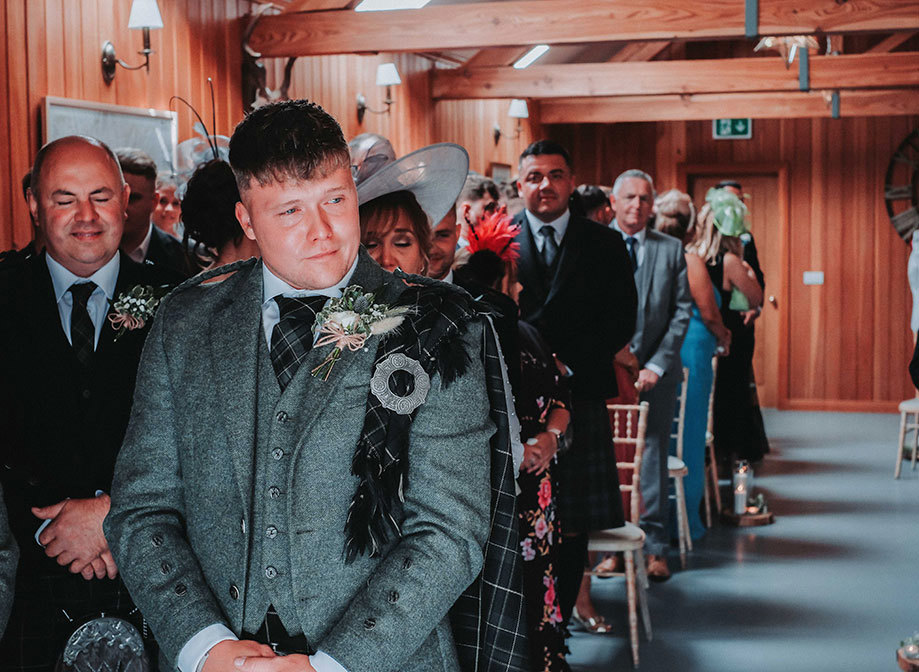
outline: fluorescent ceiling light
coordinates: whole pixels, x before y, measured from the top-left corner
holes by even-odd
[[[542,56],[549,50],[549,46],[544,44],[535,46],[517,61],[512,65],[516,69],[524,69],[530,65]]]
[[[375,11],[392,10],[415,9],[421,8],[430,2],[430,0],[362,0],[362,2],[355,7],[355,11]]]

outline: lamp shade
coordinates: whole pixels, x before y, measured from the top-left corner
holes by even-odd
[[[156,29],[163,29],[163,24],[156,0],[133,0],[128,25],[129,29],[141,29],[145,28]]]
[[[508,116],[512,118],[524,119],[528,117],[528,109],[526,100],[520,99],[512,99],[508,111]]]
[[[395,64],[391,62],[379,64],[377,67],[376,82],[377,86],[384,86],[397,85],[401,84],[401,79]]]

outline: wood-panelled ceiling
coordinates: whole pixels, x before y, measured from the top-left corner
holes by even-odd
[[[431,58],[439,65],[432,73],[432,97],[442,100],[522,98],[545,102],[547,121],[619,122],[636,118],[636,111],[650,104],[652,118],[685,119],[705,118],[720,106],[752,111],[744,116],[771,117],[830,116],[833,92],[839,92],[839,116],[855,115],[860,108],[879,116],[910,113],[919,93],[919,8],[914,0],[759,0],[756,36],[810,35],[820,47],[809,51],[808,85],[801,91],[799,58],[790,66],[776,49],[753,50],[759,39],[747,38],[743,3],[738,0],[709,0],[704,3],[687,3],[683,0],[579,0],[574,3],[549,0],[432,0],[426,7],[410,11],[353,12],[359,0],[274,0],[272,9],[260,18],[248,44],[267,58],[349,53],[412,52]],[[551,50],[526,70],[515,70],[510,65],[536,43],[551,45]]]

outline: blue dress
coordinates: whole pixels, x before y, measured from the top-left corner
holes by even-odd
[[[683,366],[689,369],[684,426],[683,460],[688,469],[688,474],[684,479],[684,484],[690,533],[693,540],[703,537],[706,529],[700,516],[700,506],[704,494],[705,474],[705,450],[709,396],[713,380],[711,361],[717,346],[716,338],[707,328],[701,318],[698,308],[694,303],[691,318],[680,353]],[[712,283],[711,289],[719,306],[722,301],[719,290],[722,280],[723,267],[719,259],[716,266],[707,266]],[[675,455],[676,446],[673,440],[669,451]]]

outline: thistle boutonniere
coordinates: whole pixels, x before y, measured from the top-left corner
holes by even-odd
[[[158,293],[151,285],[136,285],[130,289],[120,294],[112,303],[112,312],[107,316],[116,332],[114,339],[116,341],[128,331],[143,328],[148,321],[153,317],[162,297],[162,293]]]
[[[402,323],[406,314],[412,309],[404,306],[391,307],[387,305],[375,303],[375,293],[364,292],[363,288],[354,284],[344,289],[341,298],[331,299],[317,315],[312,332],[319,337],[314,346],[318,347],[331,344],[335,346],[323,362],[313,369],[311,373],[315,377],[328,380],[332,369],[345,350],[356,351],[362,348],[369,337],[388,333],[398,328]]]

